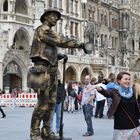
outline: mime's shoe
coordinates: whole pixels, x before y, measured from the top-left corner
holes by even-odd
[[[7,117],[6,116],[5,113],[2,117],[3,118]]]

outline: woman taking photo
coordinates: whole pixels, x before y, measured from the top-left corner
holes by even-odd
[[[100,87],[96,87],[98,91],[106,97],[111,97],[112,99],[112,104],[107,113],[107,115],[110,119],[113,115],[114,117],[114,129],[113,140],[139,140],[140,136],[139,135],[140,127],[139,120],[140,114],[137,102],[135,98],[135,94],[134,91],[130,85],[130,74],[126,72],[120,72],[117,76],[117,80],[116,78],[117,84],[113,86],[115,87],[112,89],[106,90]]]

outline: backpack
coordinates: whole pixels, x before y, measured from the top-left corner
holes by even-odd
[[[65,90],[63,86],[63,84],[58,84],[57,89],[57,97],[56,102],[58,105],[61,101],[62,103],[63,97],[64,96],[65,99],[65,95],[65,93],[66,95]],[[64,95],[63,95],[63,94],[64,94]]]
[[[71,90],[69,95],[72,97],[76,97],[77,95],[74,89]]]

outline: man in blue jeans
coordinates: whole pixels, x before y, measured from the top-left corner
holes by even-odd
[[[94,132],[92,124],[92,120],[93,108],[93,99],[95,98],[95,94],[93,90],[89,92],[86,91],[92,86],[91,83],[91,77],[88,75],[86,75],[84,81],[85,81],[85,85],[83,89],[82,103],[82,107],[84,116],[87,126],[87,132],[82,136],[91,136],[95,133]]]
[[[52,133],[54,133],[53,130],[53,125],[54,115],[56,112],[56,133],[58,134],[60,130],[60,126],[61,112],[61,108],[63,96],[63,92],[66,92],[64,90],[63,83],[62,85],[60,80],[58,80],[57,92],[56,103],[53,111],[51,117],[51,121],[50,126]]]

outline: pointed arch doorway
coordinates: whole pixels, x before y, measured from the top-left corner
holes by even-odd
[[[11,90],[17,88],[22,89],[22,77],[21,70],[19,66],[15,61],[11,61],[6,67],[4,71],[3,80],[3,88],[7,94],[8,92],[10,93],[13,91]]]
[[[68,67],[66,71],[66,81],[76,81],[76,73],[74,68],[72,67]]]

